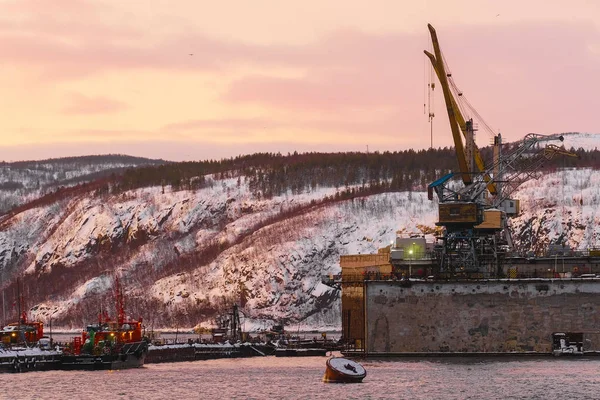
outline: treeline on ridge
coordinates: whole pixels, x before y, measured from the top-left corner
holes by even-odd
[[[127,190],[150,186],[169,185],[175,190],[184,189],[194,190],[212,184],[216,179],[235,178],[248,184],[253,193],[265,197],[280,195],[287,192],[294,194],[312,191],[320,187],[374,186],[383,185],[396,190],[405,190],[428,184],[430,178],[441,172],[449,172],[455,165],[453,149],[446,148],[419,151],[409,150],[400,152],[368,153],[349,152],[345,153],[296,153],[285,155],[278,153],[260,153],[215,161],[186,162],[127,169],[119,182],[120,189]]]
[[[294,194],[313,191],[320,187],[328,187],[347,188],[351,186],[372,187],[393,191],[425,190],[428,184],[450,172],[458,170],[454,148],[441,148],[424,150],[408,150],[396,152],[370,153],[349,152],[345,153],[296,153],[285,155],[278,153],[260,153],[215,161],[184,162],[127,169],[116,184],[117,191],[134,189],[151,186],[171,186],[173,190],[194,190],[214,184],[215,179],[238,178],[238,182],[245,181],[255,195],[268,198],[290,192]],[[596,150],[589,151],[570,149],[579,155],[579,159],[560,156],[546,162],[543,168],[548,171],[553,169],[567,167],[600,167],[600,151]],[[482,156],[486,159],[491,159],[491,149],[482,149]]]

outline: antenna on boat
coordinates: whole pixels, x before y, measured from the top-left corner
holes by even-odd
[[[21,283],[18,276],[17,279],[17,295],[18,319],[17,317],[18,323],[18,330],[19,340],[21,340],[27,344],[27,339],[22,329],[21,328],[21,324],[26,324],[26,315],[23,315],[22,308],[24,308],[22,303],[23,299],[21,292]]]
[[[123,325],[125,319],[124,302],[122,290],[119,281],[118,275],[115,274],[115,291],[117,315],[117,320],[119,327]]]

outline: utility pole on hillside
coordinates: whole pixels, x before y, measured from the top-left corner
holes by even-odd
[[[5,297],[4,278],[4,269],[3,267],[2,274],[2,280],[1,278],[0,286],[2,286],[2,308],[3,312],[2,316],[3,316],[2,322],[2,326],[6,326],[6,316]]]

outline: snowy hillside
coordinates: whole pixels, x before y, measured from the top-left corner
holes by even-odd
[[[60,326],[77,328],[93,320],[99,309],[112,309],[112,274],[118,270],[126,290],[128,312],[134,316],[143,316],[147,326],[160,327],[210,325],[218,314],[227,311],[233,302],[241,302],[246,327],[261,328],[280,321],[305,327],[338,329],[341,323],[339,292],[320,283],[323,275],[339,272],[339,255],[372,253],[389,244],[398,231],[419,233],[423,227],[433,228],[437,219],[437,203],[429,201],[425,192],[384,193],[345,200],[335,197],[336,193],[349,188],[319,187],[293,195],[289,193],[268,198],[255,195],[246,181],[235,178],[218,179],[217,175],[210,177],[211,184],[201,189],[172,191],[169,186],[143,188],[116,194],[76,195],[50,205],[29,209],[11,218],[0,232],[0,264],[3,282],[13,281],[5,286],[7,303],[15,298],[15,278],[20,272],[31,317],[54,321]],[[565,243],[576,249],[598,247],[598,211],[600,203],[600,171],[588,169],[561,169],[523,185],[514,197],[521,199],[523,214],[511,221],[518,249],[539,251],[550,243]],[[565,146],[570,148],[577,138],[579,147],[595,148],[598,135],[565,135]]]
[[[568,169],[546,175],[539,181],[529,181],[522,186],[515,197],[521,199],[521,214],[511,221],[514,231],[518,233],[519,247],[523,250],[531,250],[538,253],[544,250],[550,243],[557,244],[565,244],[574,250],[584,250],[593,247],[600,248],[600,171],[589,169]]]
[[[227,179],[212,187],[195,192],[183,191],[162,193],[160,188],[141,189],[116,198],[77,198],[68,203],[26,211],[18,216],[8,230],[0,233],[0,262],[4,265],[14,264],[17,259],[27,260],[27,275],[51,280],[60,279],[52,272],[71,275],[72,289],[55,301],[47,301],[35,308],[34,317],[60,319],[63,314],[69,314],[82,298],[101,294],[107,290],[105,270],[120,269],[125,282],[143,285],[151,275],[151,287],[129,286],[132,295],[144,295],[146,301],[155,299],[164,306],[158,311],[172,316],[183,311],[187,323],[201,322],[195,308],[203,309],[228,307],[244,291],[248,299],[244,311],[248,318],[273,321],[285,320],[298,321],[311,317],[305,323],[334,326],[339,323],[338,293],[320,283],[322,275],[339,272],[339,254],[372,253],[391,242],[400,227],[409,227],[416,232],[415,215],[428,215],[419,219],[419,224],[434,225],[434,204],[427,200],[424,193],[392,193],[313,207],[297,216],[256,229],[264,221],[287,208],[310,205],[311,201],[335,194],[336,188],[326,188],[307,194],[262,200],[253,199],[245,185],[238,186],[235,179]],[[181,258],[214,243],[221,244],[224,250],[209,264],[190,264],[185,271],[165,276],[164,270]],[[118,265],[107,264],[92,268],[96,276],[76,285],[78,278],[105,254],[125,244],[132,245]]]
[[[0,214],[13,208],[40,197],[55,190],[60,186],[70,186],[100,178],[114,173],[118,173],[126,168],[147,165],[161,165],[166,161],[119,155],[97,155],[99,156],[76,157],[36,161],[0,162]]]
[[[564,144],[567,149],[577,149],[592,150],[600,148],[600,134],[592,133],[566,133],[562,135],[565,139]]]

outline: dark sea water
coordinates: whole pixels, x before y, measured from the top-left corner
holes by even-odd
[[[228,359],[160,364],[148,364],[144,368],[118,371],[50,371],[0,375],[0,399],[238,399],[499,399],[600,399],[600,359],[549,358],[531,359],[467,359],[375,360],[359,361],[367,369],[367,376],[361,384],[326,384],[321,381],[325,368],[326,357],[287,358],[270,356],[261,358]]]

